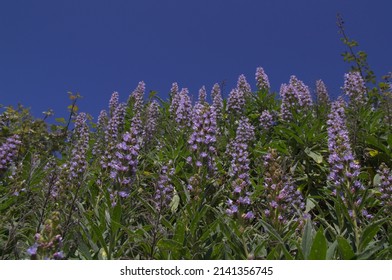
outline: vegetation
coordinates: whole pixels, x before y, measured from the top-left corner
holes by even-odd
[[[308,86],[294,76],[276,93],[271,92],[267,75],[260,66],[256,71],[256,90],[252,90],[244,75],[239,77],[237,86],[226,99],[221,96],[219,85],[215,84],[209,97],[204,87],[200,89],[198,101],[193,105],[187,88],[180,89],[174,82],[167,101],[161,99],[153,92],[145,96],[145,84],[141,81],[125,103],[120,102],[116,91],[110,98],[108,109],[101,112],[96,122],[88,114],[80,112],[76,104],[81,95],[70,93],[69,119],[58,119],[51,125],[46,121],[52,112],[46,112],[43,119],[33,118],[26,107],[3,107],[0,117],[0,259],[388,259],[392,258],[392,221],[389,215],[392,209],[392,113],[391,88],[387,76],[376,88],[374,75],[361,51],[355,54],[356,42],[350,41],[344,33],[343,22],[339,20],[339,26],[349,50],[343,58],[354,66],[345,76],[344,95],[332,101],[322,80],[316,82],[316,103]]]

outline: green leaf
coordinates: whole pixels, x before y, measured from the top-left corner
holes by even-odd
[[[64,118],[63,117],[61,118],[55,118],[55,121],[60,123],[65,124],[66,122]]]
[[[313,236],[312,235],[312,223],[309,217],[306,221],[306,223],[304,229],[304,233],[302,239],[302,249],[304,257],[304,259],[308,259],[309,254],[311,249]]]
[[[384,220],[379,220],[381,221],[378,221],[369,225],[363,232],[360,239],[359,250],[360,251],[361,251],[365,250],[368,245],[379,231],[381,226],[384,222]]]
[[[334,257],[335,252],[338,245],[338,243],[336,240],[328,247],[326,259],[328,260],[332,260]]]
[[[174,189],[175,193],[170,204],[170,208],[173,214],[174,213],[177,211],[180,201],[180,198],[176,191]]]
[[[348,260],[350,260],[354,258],[355,254],[349,242],[345,238],[341,236],[337,236],[338,247],[343,259]]]
[[[306,154],[310,157],[317,163],[319,164],[323,162],[323,158],[321,154],[311,151],[309,148],[306,148],[305,151]]]
[[[313,242],[309,256],[310,261],[311,260],[324,260],[326,259],[327,249],[327,241],[324,235],[324,233],[323,228],[320,228],[317,232]]]

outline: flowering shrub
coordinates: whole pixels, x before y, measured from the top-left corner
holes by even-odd
[[[75,104],[80,95],[70,95],[72,103],[69,120],[50,125],[43,120],[33,118],[27,109],[6,107],[0,114],[0,259],[305,259],[320,258],[343,259],[392,259],[392,222],[388,215],[391,209],[391,185],[392,147],[391,128],[385,120],[389,113],[385,104],[378,106],[370,99],[364,80],[358,72],[346,73],[343,87],[349,106],[342,97],[334,101],[321,80],[316,82],[317,103],[313,104],[311,90],[295,76],[280,87],[280,98],[276,98],[263,67],[256,68],[255,93],[243,74],[239,76],[236,86],[225,99],[218,84],[211,89],[201,87],[197,101],[193,104],[188,90],[173,83],[168,102],[151,95],[148,100],[144,96],[146,85],[141,81],[125,102],[121,102],[121,95],[115,91],[109,99],[109,106],[95,119],[85,113],[79,113]],[[326,248],[316,247],[322,241]]]

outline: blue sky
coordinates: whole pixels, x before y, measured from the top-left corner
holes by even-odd
[[[34,115],[39,116],[42,111],[52,108],[58,117],[66,117],[68,101],[67,92],[78,92],[84,97],[79,103],[80,110],[90,113],[95,119],[101,109],[106,108],[112,91],[118,91],[123,102],[142,79],[146,82],[147,91],[154,90],[165,100],[173,82],[178,82],[180,87],[187,87],[196,98],[199,88],[205,85],[209,91],[214,83],[226,81],[224,92],[226,96],[235,85],[239,75],[244,74],[255,89],[254,75],[257,66],[262,66],[270,78],[272,90],[278,91],[282,83],[288,82],[290,75],[295,75],[313,89],[317,79],[323,79],[332,95],[337,96],[343,83],[343,74],[350,68],[343,61],[340,55],[345,49],[340,40],[336,25],[336,13],[340,12],[344,17],[348,35],[359,42],[360,48],[368,53],[368,61],[378,77],[392,70],[392,56],[390,50],[392,45],[391,22],[392,1],[388,0],[292,0],[200,0],[196,1],[170,0],[64,1],[45,0],[39,1],[1,0],[0,8],[0,104],[14,106],[19,102],[32,109]]]

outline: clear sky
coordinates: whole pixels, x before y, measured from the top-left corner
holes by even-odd
[[[201,86],[205,85],[209,91],[214,83],[226,81],[225,97],[235,85],[239,75],[244,74],[251,85],[255,89],[254,75],[257,66],[262,66],[270,78],[272,90],[278,91],[282,83],[288,82],[290,75],[295,75],[314,90],[316,79],[323,79],[332,96],[340,95],[344,73],[350,68],[343,61],[340,55],[345,49],[340,40],[336,25],[336,13],[340,11],[345,21],[348,35],[359,42],[360,48],[368,53],[368,61],[378,77],[392,70],[392,16],[392,0],[384,0],[188,0],[69,0],[65,1],[47,0],[22,1],[18,0],[0,0],[0,105],[15,105],[19,102],[32,109],[34,115],[39,116],[42,111],[52,108],[58,117],[65,117],[68,103],[67,91],[78,92],[84,97],[79,104],[80,110],[91,113],[95,119],[101,109],[106,108],[112,91],[117,91],[124,102],[140,80],[145,80],[148,91],[155,90],[165,100],[173,82],[178,82],[180,87],[187,87],[196,98]]]

